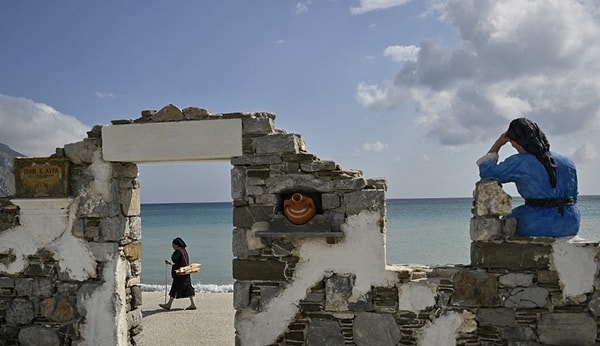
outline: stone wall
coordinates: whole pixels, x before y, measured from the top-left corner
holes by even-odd
[[[103,343],[115,345],[137,344],[141,339],[141,293],[140,284],[141,262],[141,224],[137,165],[130,163],[108,163],[101,158],[101,127],[95,127],[82,142],[65,145],[52,156],[68,159],[70,195],[62,198],[13,198],[2,201],[0,213],[0,345],[86,345]]]
[[[360,171],[342,169],[334,162],[321,160],[308,152],[301,136],[274,129],[271,117],[244,127],[244,156],[232,159],[232,195],[234,206],[233,262],[236,341],[237,345],[436,345],[595,345],[598,339],[599,296],[595,292],[598,285],[598,243],[579,239],[519,238],[514,236],[515,220],[500,218],[512,211],[511,199],[496,181],[481,181],[476,184],[470,229],[472,244],[470,264],[441,266],[389,265],[385,264],[386,200],[384,179],[365,179]],[[308,224],[294,225],[283,216],[283,201],[296,191],[317,200],[318,213]]]
[[[500,218],[511,210],[511,199],[493,180],[476,183],[470,230],[472,242],[470,264],[441,266],[395,265],[386,264],[386,179],[366,179],[359,170],[343,169],[333,161],[322,160],[309,152],[301,136],[274,127],[275,115],[268,113],[242,113],[214,114],[194,106],[181,110],[171,104],[160,111],[144,111],[140,119],[115,121],[112,126],[153,123],[241,119],[242,154],[231,158],[231,189],[234,226],[232,240],[236,345],[268,345],[598,345],[598,319],[600,304],[597,258],[598,243],[578,239],[522,238],[514,237],[514,225]],[[68,158],[70,194],[64,198],[12,198],[0,200],[0,345],[27,344],[34,340],[51,345],[85,345],[101,341],[112,345],[139,345],[143,342],[140,285],[141,229],[138,172],[135,162],[108,162],[102,155],[102,126],[94,127],[82,142],[65,145],[54,156]],[[307,223],[293,224],[284,214],[284,203],[297,192],[313,200],[316,213]]]

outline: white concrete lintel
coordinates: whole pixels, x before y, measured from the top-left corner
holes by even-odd
[[[228,161],[232,157],[242,155],[242,126],[241,119],[213,119],[205,120],[148,123],[102,126],[102,139],[103,157],[105,161],[120,162],[149,163],[158,162],[215,161]]]

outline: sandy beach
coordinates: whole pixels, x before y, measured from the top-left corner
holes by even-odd
[[[195,299],[198,310],[184,310],[190,303],[188,298],[174,300],[171,310],[164,310],[157,305],[165,302],[164,292],[144,292],[142,297],[143,329],[143,343],[147,346],[179,345],[183,344],[194,345],[218,345],[223,346],[234,345],[234,324],[233,293],[197,293]]]

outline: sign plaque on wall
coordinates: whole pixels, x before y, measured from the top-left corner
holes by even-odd
[[[15,158],[14,163],[15,188],[16,198],[53,198],[68,197],[68,182],[68,160],[64,158]]]

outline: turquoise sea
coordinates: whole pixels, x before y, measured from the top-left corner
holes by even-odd
[[[142,280],[144,291],[164,290],[166,281],[169,286],[171,279],[163,260],[170,257],[172,251],[171,240],[179,235],[187,242],[191,260],[202,264],[201,272],[192,275],[193,284],[197,292],[231,292],[233,288],[231,265],[233,257],[231,247],[233,226],[232,221],[232,206],[230,202],[217,203],[190,203],[142,204]],[[472,198],[435,198],[433,199],[387,199],[387,242],[386,246],[387,262],[391,264],[470,264],[470,246],[469,225],[471,214]],[[580,196],[578,203],[582,217],[582,221],[579,236],[589,240],[600,240],[600,196]],[[513,206],[523,203],[520,198],[513,198]]]

